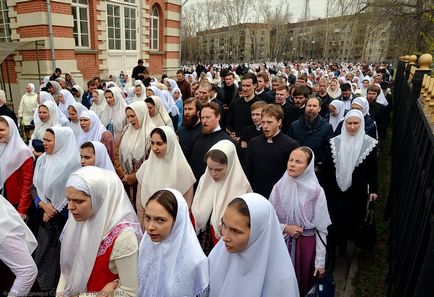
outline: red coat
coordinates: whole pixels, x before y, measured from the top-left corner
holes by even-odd
[[[28,209],[31,204],[33,199],[31,193],[31,189],[33,182],[33,165],[34,161],[32,157],[24,162],[19,169],[18,169],[7,179],[5,184],[6,188],[6,194],[9,202],[14,205],[18,205],[18,209],[17,209],[20,214],[27,214]]]

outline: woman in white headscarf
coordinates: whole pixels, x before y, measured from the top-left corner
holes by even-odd
[[[365,133],[375,139],[378,139],[377,126],[375,122],[371,117],[369,113],[369,103],[366,98],[362,97],[358,97],[353,99],[351,105],[351,109],[356,109],[362,112],[362,113],[364,117],[365,125]]]
[[[91,166],[82,168],[71,174],[66,183],[65,194],[68,200],[68,208],[70,215],[64,229],[62,236],[60,258],[61,276],[56,292],[66,292],[66,296],[87,296],[87,292],[133,297],[137,297],[138,287],[137,273],[138,241],[142,238],[136,215],[131,205],[120,181],[114,172]]]
[[[59,258],[60,244],[59,237],[68,216],[66,210],[67,200],[64,193],[66,182],[70,174],[81,167],[80,160],[75,138],[72,130],[68,127],[51,127],[45,132],[44,139],[45,152],[38,160],[36,164],[33,181],[38,196],[34,201],[41,209],[42,218],[39,223],[38,240],[39,245],[35,252],[35,261],[39,269],[37,280],[42,290],[55,290],[60,273]]]
[[[191,210],[195,225],[196,232],[205,254],[208,254],[221,237],[221,219],[225,209],[228,204],[233,198],[246,193],[252,192],[250,184],[242,168],[237,155],[235,146],[230,140],[221,140],[212,147],[205,156],[205,161],[207,165],[205,172],[200,179],[193,201]]]
[[[267,297],[271,296],[288,297],[299,297],[296,277],[292,265],[285,265],[281,263],[292,263],[284,241],[276,213],[270,202],[261,195],[254,193],[249,193],[236,198],[229,203],[222,218],[222,227],[223,239],[219,241],[208,257],[210,270],[210,297],[236,296],[241,297]]]
[[[146,217],[145,221],[146,231],[140,244],[139,251],[139,296],[156,297],[160,296],[171,297],[186,296],[191,297],[208,296],[209,286],[209,271],[207,259],[200,246],[191,223],[187,204],[181,193],[174,189],[162,189],[153,194],[146,203]],[[164,231],[161,232],[162,228],[155,228],[156,224],[162,224],[159,222],[161,215],[166,219],[163,224]]]
[[[76,101],[70,91],[66,90],[67,89],[63,89],[59,91],[58,99],[59,97],[59,104],[58,106],[61,111],[68,117],[69,116],[68,111],[68,107],[74,103],[76,102]]]
[[[104,95],[104,91],[99,89],[92,91],[92,105],[90,109],[91,110],[95,112],[100,119],[103,126],[107,128],[110,122],[111,112],[111,111],[108,106]]]
[[[9,202],[17,208],[18,212],[23,219],[27,219],[28,211],[33,199],[31,194],[31,190],[33,177],[33,171],[34,157],[29,147],[25,144],[21,138],[17,127],[12,119],[6,116],[0,116],[0,192],[2,189]]]
[[[175,80],[167,78],[165,81],[165,85],[167,86],[168,90],[173,97],[174,88],[178,88],[177,82]]]
[[[387,107],[389,104],[385,96],[380,84],[374,84],[381,88],[380,89],[381,91],[376,100],[376,102],[383,105]]]
[[[331,223],[327,207],[326,197],[322,188],[319,183],[315,173],[314,164],[314,155],[312,150],[307,147],[300,147],[291,152],[287,166],[287,170],[279,181],[274,186],[270,196],[269,200],[276,210],[277,215],[281,224],[281,229],[290,254],[297,278],[301,296],[305,296],[309,290],[314,276],[324,277],[325,271],[325,265],[327,228]]]
[[[171,113],[173,109],[174,105],[173,101],[172,104],[169,99],[171,98],[170,94],[168,91],[164,90],[164,92],[156,86],[152,86],[148,87],[146,93],[148,97],[156,96],[160,98],[162,104],[166,110],[168,114],[172,114]],[[173,113],[172,116],[174,115]]]
[[[29,142],[29,146],[33,153],[34,157],[39,157],[44,152],[43,143],[42,145],[44,135],[46,130],[51,127],[57,127],[61,126],[59,119],[59,115],[62,114],[58,109],[56,104],[52,101],[46,101],[38,107],[38,119],[35,123],[35,128]]]
[[[353,110],[349,111],[345,117],[341,135],[335,137],[330,140],[331,148],[331,154],[329,162],[330,174],[326,175],[331,179],[326,181],[330,188],[327,194],[329,210],[333,225],[333,230],[329,230],[330,234],[328,247],[330,247],[329,252],[330,257],[334,256],[335,248],[338,243],[344,247],[347,239],[355,240],[356,235],[356,231],[365,217],[366,211],[366,205],[368,200],[375,200],[378,198],[377,177],[377,157],[376,146],[379,141],[365,134],[365,126],[363,114],[358,110]]]
[[[74,102],[70,104],[67,111],[69,116],[70,122],[70,127],[73,131],[76,138],[77,140],[82,131],[80,124],[80,118],[79,118],[82,111],[87,110],[87,108],[83,105],[81,103],[77,102],[74,99]]]
[[[142,81],[140,80],[136,80],[135,83],[135,87],[134,91],[133,102],[140,101],[144,101],[146,98],[146,89]]]
[[[141,224],[143,217],[143,211],[150,196],[158,190],[165,187],[169,187],[180,191],[184,196],[190,209],[193,198],[193,186],[196,180],[192,171],[183,153],[175,133],[172,129],[166,126],[162,126],[152,130],[150,135],[151,151],[149,157],[140,167],[136,174],[139,185],[138,197],[136,206]]]
[[[84,93],[83,88],[79,85],[73,85],[73,86],[71,90],[73,94],[75,100],[78,102],[82,103],[82,97]]]
[[[156,127],[163,126],[167,126],[172,128],[173,130],[173,124],[172,120],[170,116],[167,112],[162,103],[160,97],[154,96],[150,96],[152,97],[147,97],[145,100],[148,110],[148,112],[152,120],[152,121]]]
[[[20,106],[19,104],[18,116],[23,125],[28,126],[29,124],[30,126],[33,119],[33,115],[38,105],[38,103],[37,99],[38,95],[35,92],[35,88],[34,84],[30,83],[26,85],[26,93],[21,97]]]
[[[111,171],[115,172],[112,162],[105,146],[101,142],[97,141],[84,142],[80,147],[80,152],[81,164],[84,168],[84,166],[94,166]]]
[[[127,106],[122,94],[117,87],[111,87],[105,91],[105,96],[107,103],[109,109],[111,113],[109,127],[111,124],[112,129],[108,128],[113,134],[116,143],[118,142],[122,134],[122,132],[126,124],[126,120],[125,109]]]
[[[79,116],[80,120],[80,125],[82,130],[77,140],[77,144],[79,148],[83,143],[90,141],[98,141],[102,143],[106,148],[111,160],[114,160],[115,144],[113,136],[103,125],[97,115],[91,110],[83,110]]]
[[[37,267],[31,255],[38,244],[35,237],[25,223],[20,215],[8,201],[0,194],[0,259],[5,265],[0,265],[0,288],[2,292],[7,292],[8,296],[27,296],[37,276]]]
[[[330,82],[328,89],[327,87],[327,92],[329,96],[333,99],[336,99],[340,97],[341,96],[341,92],[340,85],[338,79],[334,78],[332,78]]]
[[[128,106],[125,111],[129,123],[126,126],[118,142],[115,151],[114,162],[114,166],[119,177],[123,182],[129,196],[134,206],[137,190],[137,180],[136,173],[139,168],[148,155],[150,144],[150,133],[155,127],[147,111],[146,105],[144,101],[137,101]]]
[[[341,100],[333,100],[329,105],[329,115],[328,113],[329,118],[329,122],[332,126],[334,133],[340,122],[344,119],[344,115],[345,111],[344,104]]]
[[[181,90],[177,87],[175,87],[173,91],[173,99],[178,110],[179,120],[178,118],[178,123],[176,129],[178,129],[182,126],[183,116],[183,103]]]
[[[50,102],[54,103],[54,104],[56,111],[57,120],[61,126],[69,126],[69,121],[66,115],[60,110],[53,97],[50,93],[43,91],[39,92],[39,97],[38,101],[39,105],[38,107],[46,102],[50,101]],[[35,127],[40,121],[39,116],[39,112],[38,108],[37,108],[34,113],[33,118]]]

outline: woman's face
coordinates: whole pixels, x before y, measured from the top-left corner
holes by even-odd
[[[126,110],[126,114],[127,120],[133,127],[134,129],[138,129],[140,128],[140,124],[136,114],[131,108],[127,108]]]
[[[174,93],[174,97],[176,101],[180,96],[181,94],[180,90],[176,90]]]
[[[99,99],[99,95],[98,92],[93,92],[92,95],[92,100],[94,103],[98,103]]]
[[[47,122],[49,120],[50,116],[48,108],[44,106],[40,106],[38,110],[38,115],[40,119],[43,123]]]
[[[109,106],[112,107],[115,105],[115,100],[114,96],[112,92],[106,92],[105,95],[106,101]]]
[[[335,91],[337,88],[337,82],[334,80],[333,79],[330,83],[330,86],[331,90]]]
[[[10,133],[9,125],[5,122],[0,122],[0,143],[7,143],[9,141]]]
[[[332,116],[337,116],[337,111],[336,107],[330,104],[328,107],[329,111]]]
[[[353,116],[354,117],[349,117],[345,122],[346,129],[349,134],[353,136],[357,133],[360,128],[361,124],[361,122],[360,118]]]
[[[169,236],[175,221],[171,214],[156,200],[150,200],[146,206],[145,211],[145,226],[146,232],[150,238],[154,242],[160,242],[164,240]]]
[[[297,150],[292,151],[289,158],[287,165],[287,172],[289,176],[295,178],[299,176],[304,173],[308,165],[308,157],[306,153],[301,150]]]
[[[361,111],[363,111],[362,105],[361,107],[359,104],[354,103],[352,104],[351,105],[351,109],[355,109]]]
[[[55,135],[50,132],[46,131],[43,138],[43,144],[45,151],[45,153],[49,155],[52,154],[53,154],[55,145]]]
[[[65,74],[65,80],[70,80],[71,78],[72,77],[68,74]]]
[[[157,113],[157,112],[155,107],[156,106],[151,103],[147,102],[148,112],[151,117],[155,117]]]
[[[158,133],[153,133],[151,137],[151,148],[156,157],[160,159],[165,157],[164,156],[166,155],[167,147],[167,143],[163,142],[162,138],[161,137]]]
[[[82,129],[84,132],[88,132],[90,129],[91,122],[89,118],[82,117],[81,119],[80,117],[80,125]]]
[[[65,100],[63,94],[59,92],[57,97],[59,101],[59,102],[64,103],[65,103]]]
[[[139,97],[142,95],[142,87],[139,85],[135,87],[135,94],[138,98]]]
[[[96,165],[95,156],[95,150],[90,147],[80,148],[80,153],[81,163],[82,167],[89,166],[94,166]]]
[[[74,123],[78,123],[79,119],[78,115],[76,111],[73,107],[68,107],[68,109],[69,119]]]
[[[65,190],[65,195],[68,201],[68,209],[71,213],[74,219],[78,222],[87,220],[91,217],[92,213],[92,208],[91,197],[87,195],[83,192],[76,189],[72,187],[67,187]]]
[[[172,90],[170,82],[167,80],[166,80],[165,84],[167,87],[170,92]]]
[[[208,157],[207,160],[207,169],[209,173],[215,182],[219,182],[225,180],[225,179],[227,172],[227,164],[223,164],[215,161]]]
[[[238,253],[242,252],[247,248],[250,234],[249,222],[249,218],[243,215],[234,207],[228,206],[226,209],[222,219],[222,232],[223,240],[225,244],[226,248],[229,253]]]
[[[27,85],[25,89],[27,93],[31,93],[32,91],[32,87],[31,89],[30,85]]]
[[[154,94],[152,90],[153,89],[147,88],[146,91],[146,95],[147,97],[154,96]]]

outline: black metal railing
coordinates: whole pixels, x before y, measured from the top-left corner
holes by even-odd
[[[390,216],[389,263],[389,270],[387,282],[387,296],[434,296],[434,140],[434,136],[431,121],[425,114],[419,99],[421,72],[416,73],[412,81],[408,82],[409,75],[408,66],[401,60],[398,65],[395,79],[394,96],[392,152],[392,172],[390,194],[388,205],[388,212]]]

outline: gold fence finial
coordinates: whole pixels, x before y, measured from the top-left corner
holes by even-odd
[[[409,61],[411,64],[415,64],[417,60],[417,56],[416,55],[412,55],[409,57]]]
[[[409,61],[410,56],[408,55],[406,55],[403,57],[404,61],[404,62],[408,63]]]
[[[427,53],[420,56],[419,61],[419,66],[420,64],[419,70],[428,70],[432,63],[432,55]]]

